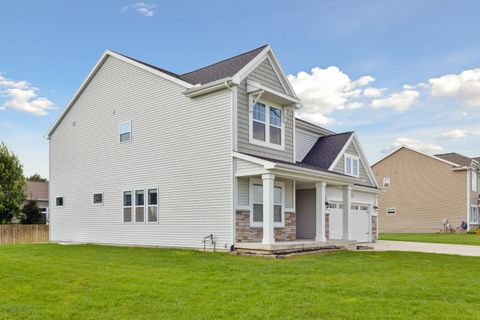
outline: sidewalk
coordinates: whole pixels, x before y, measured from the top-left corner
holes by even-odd
[[[368,245],[373,247],[375,251],[402,251],[421,252],[430,253],[447,254],[467,256],[480,256],[480,246],[468,245],[446,244],[433,243],[413,242],[395,241],[377,240],[379,241]]]

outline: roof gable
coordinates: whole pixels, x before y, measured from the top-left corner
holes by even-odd
[[[346,144],[350,139],[354,132],[347,132],[343,133],[320,137],[307,154],[302,161],[303,163],[326,169],[327,170],[330,168]]]
[[[395,155],[398,152],[403,149],[418,153],[424,156],[444,162],[444,163],[454,167],[458,166],[457,164],[441,158],[436,156],[429,155],[425,153],[405,145],[402,145],[384,157],[372,164],[372,167],[382,162],[388,158]]]

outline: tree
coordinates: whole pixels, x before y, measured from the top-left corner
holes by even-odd
[[[28,200],[25,204],[22,209],[23,214],[21,218],[21,223],[24,224],[42,224],[44,223],[41,211],[36,200]]]
[[[20,214],[21,206],[25,200],[25,192],[26,182],[23,173],[23,167],[18,158],[13,152],[10,152],[6,145],[2,142],[0,145],[0,224],[5,223],[11,223],[12,219]]]
[[[46,182],[49,181],[45,178],[43,178],[40,174],[36,173],[28,177],[27,178],[28,181],[42,182]]]

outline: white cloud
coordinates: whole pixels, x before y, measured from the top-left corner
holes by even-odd
[[[407,146],[419,151],[427,153],[433,152],[437,152],[443,150],[443,147],[430,143],[415,139],[408,138],[404,137],[401,137],[396,139],[393,143],[385,147],[382,151],[382,153],[389,153],[402,146]]]
[[[469,70],[465,70],[459,74],[449,74],[436,78],[432,78],[428,80],[431,90],[431,95],[434,97],[454,97],[459,99],[467,105],[470,106],[480,106],[480,69],[473,69]]]
[[[137,2],[131,5],[126,5],[120,8],[121,13],[128,11],[130,9],[131,9],[138,13],[147,17],[151,17],[155,15],[156,11],[156,6],[157,5],[148,3],[142,2]]]
[[[363,76],[356,80],[351,80],[349,76],[340,70],[338,67],[331,66],[324,69],[317,67],[313,68],[310,73],[302,71],[295,75],[289,75],[288,78],[296,92],[302,102],[303,108],[299,111],[298,116],[312,122],[323,125],[332,123],[334,120],[327,116],[335,110],[354,109],[360,108],[365,104],[361,101],[366,98],[363,88],[376,80],[371,76]],[[377,89],[369,87],[372,90]]]
[[[0,110],[12,109],[25,112],[31,113],[35,115],[42,116],[46,115],[47,111],[54,108],[54,103],[46,98],[38,96],[38,88],[36,88],[26,81],[18,81],[6,78],[0,74],[0,101],[4,100],[0,106]]]
[[[480,134],[480,130],[469,130],[455,129],[441,134],[439,138],[442,139],[453,139],[464,138],[474,136],[479,136]]]
[[[440,139],[449,139],[462,138],[467,137],[467,132],[464,130],[459,129],[455,129],[455,130],[448,131],[440,135]]]
[[[363,90],[363,95],[367,97],[375,98],[381,96],[382,94],[386,89],[387,88],[380,88],[368,87]]]
[[[416,102],[420,95],[418,91],[411,89],[406,89],[398,93],[391,94],[389,97],[380,99],[374,99],[371,104],[372,107],[376,109],[381,108],[392,108],[398,111],[406,111]]]

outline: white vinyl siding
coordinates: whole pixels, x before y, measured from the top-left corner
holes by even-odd
[[[295,137],[296,141],[296,161],[297,161],[301,162],[315,144],[320,136],[320,135],[312,133],[308,131],[299,129],[296,129]]]
[[[63,193],[69,205],[61,209],[52,207],[50,211],[50,236],[52,241],[65,241],[185,247],[202,247],[202,240],[205,235],[214,234],[218,246],[231,245],[233,240],[232,176],[231,91],[227,89],[193,99],[183,96],[184,87],[109,56],[50,138],[50,197]],[[158,186],[158,203],[159,223],[124,223],[123,191]],[[134,124],[134,139],[126,144],[119,144],[118,125],[126,119]],[[92,207],[92,193],[88,190],[101,190],[107,200],[101,208],[101,214]],[[71,126],[74,120],[78,126]]]

